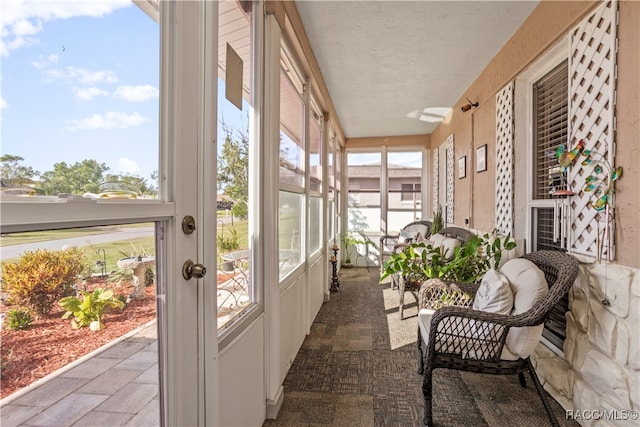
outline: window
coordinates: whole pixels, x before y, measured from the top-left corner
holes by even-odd
[[[217,252],[218,256],[218,330],[222,332],[240,319],[257,300],[251,273],[249,222],[254,219],[250,212],[249,164],[253,149],[251,143],[255,138],[251,135],[253,115],[251,74],[253,49],[252,42],[252,10],[234,2],[220,2],[218,12],[219,27],[218,38],[219,53],[216,74],[218,78],[218,126],[217,130],[218,148],[217,176],[218,196]],[[240,89],[240,93],[227,93],[227,85]]]
[[[402,183],[401,186],[401,202],[409,202],[414,203],[412,202],[420,203],[421,184],[417,183]]]
[[[281,85],[280,92],[280,182],[304,188],[305,182],[304,108],[302,96],[302,82],[284,49],[283,50],[282,67],[280,81]]]
[[[283,41],[281,52],[280,95],[280,170],[279,215],[279,263],[280,279],[284,278],[305,260],[305,240],[306,236],[304,232],[305,216],[305,173],[306,169],[305,136],[305,105],[303,99],[304,86],[302,77],[291,56]]]
[[[310,178],[309,188],[310,192],[319,195],[322,191],[322,174],[323,174],[321,158],[322,152],[322,141],[323,137],[322,132],[322,128],[323,118],[314,102],[312,102],[310,112],[309,141],[309,180]]]
[[[44,20],[38,18],[36,9],[15,10],[15,16],[24,17],[24,21],[7,22],[7,34],[3,33],[2,82],[2,177],[1,196],[46,196],[71,195],[94,199],[158,199],[159,141],[159,26],[141,8],[125,4],[109,5],[100,17],[90,17],[79,9],[71,7],[40,5],[42,15],[52,18]],[[29,37],[11,31],[28,23],[34,31]],[[61,34],[73,34],[80,30],[83,36],[73,38],[73,48],[61,39]]]
[[[422,172],[422,151],[410,151],[406,152],[388,152],[386,173],[387,179],[387,233],[398,233],[406,224],[420,219],[422,210],[422,195],[421,190]]]
[[[562,250],[566,245],[567,236],[562,231],[562,217],[567,208],[564,199],[553,197],[558,191],[566,189],[567,181],[566,173],[557,160],[556,151],[563,144],[566,148],[568,125],[567,113],[568,107],[568,60],[564,61],[534,83],[532,96],[533,104],[533,176],[531,181],[533,185],[533,199],[531,204],[532,244],[531,250],[543,249]],[[566,323],[565,314],[569,308],[568,295],[553,308],[542,335],[561,350],[566,334]]]
[[[381,169],[381,153],[361,153],[351,152],[347,154],[348,196],[348,232],[363,232],[367,234],[379,234],[381,209],[380,197]]]

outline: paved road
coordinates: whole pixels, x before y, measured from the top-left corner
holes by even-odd
[[[125,240],[129,240],[141,237],[153,236],[154,231],[154,227],[142,227],[138,228],[111,228],[104,234],[98,234],[80,237],[55,240],[42,242],[0,247],[0,260],[15,258],[19,257],[26,251],[34,251],[38,249],[58,250],[64,247],[76,246],[80,247],[115,241]]]

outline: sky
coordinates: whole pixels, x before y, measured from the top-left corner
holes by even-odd
[[[54,164],[63,161],[70,164],[91,158],[111,168],[107,173],[132,174],[148,179],[158,168],[159,65],[159,25],[129,0],[89,1],[3,1],[0,6],[0,18],[2,22],[0,112],[0,153],[24,157],[22,164],[41,172],[52,170]]]

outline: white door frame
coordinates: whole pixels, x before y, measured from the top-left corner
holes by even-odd
[[[165,182],[168,199],[175,202],[175,217],[169,221],[165,235],[167,284],[165,325],[167,334],[160,350],[163,372],[163,385],[164,421],[166,425],[216,425],[218,412],[217,329],[215,306],[215,232],[216,216],[215,209],[204,209],[215,195],[215,161],[215,132],[218,121],[209,119],[217,116],[217,91],[214,60],[217,56],[217,2],[161,2],[161,134],[162,152],[169,154],[162,158],[163,170],[168,173],[160,177]],[[209,268],[209,273],[201,280],[182,278],[182,266],[188,258]],[[195,218],[196,230],[193,234],[185,234],[181,228],[182,219],[189,214]]]

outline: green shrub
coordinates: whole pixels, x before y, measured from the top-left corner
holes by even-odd
[[[31,325],[34,319],[28,312],[23,310],[17,309],[13,309],[9,311],[5,320],[8,328],[12,330],[19,330],[28,329]]]
[[[239,241],[238,232],[235,228],[231,228],[226,231],[222,231],[217,237],[217,245],[220,252],[223,253],[235,250],[239,248]]]
[[[78,297],[70,296],[62,299],[59,303],[66,311],[62,318],[66,319],[73,315],[71,323],[74,330],[88,325],[92,331],[96,331],[104,329],[103,317],[107,309],[112,308],[116,308],[123,309],[124,303],[114,295],[112,290],[108,289],[97,288],[92,292],[81,291],[83,298],[81,301]]]
[[[2,263],[3,288],[8,294],[12,302],[18,305],[27,307],[40,318],[49,314],[54,303],[64,296],[73,294],[78,276],[87,269],[87,261],[82,251],[75,247],[57,251],[44,250],[30,251],[25,252],[19,261]]]
[[[150,286],[154,284],[155,280],[155,275],[152,267],[147,267],[144,272],[144,285],[146,286]]]

